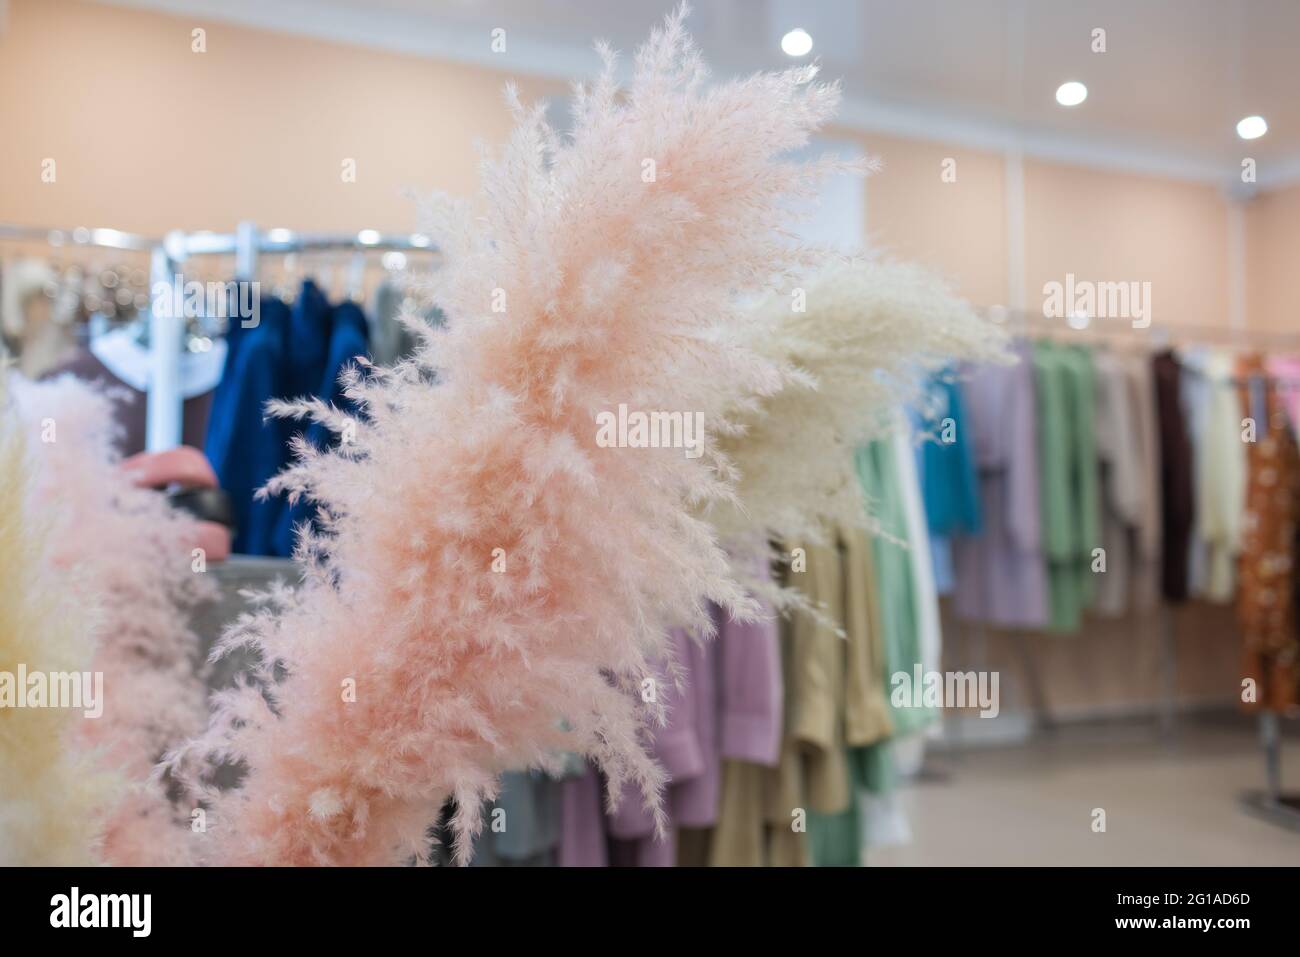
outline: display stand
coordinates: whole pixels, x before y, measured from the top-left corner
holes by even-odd
[[[1282,791],[1281,776],[1281,736],[1280,717],[1275,713],[1268,712],[1261,715],[1259,721],[1260,736],[1265,756],[1265,789],[1246,791],[1241,796],[1241,802],[1248,812],[1270,822],[1300,833],[1300,793],[1286,793]]]

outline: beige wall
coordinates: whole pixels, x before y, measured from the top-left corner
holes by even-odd
[[[228,230],[242,219],[301,229],[414,229],[418,223],[403,189],[470,194],[476,183],[474,142],[499,143],[509,126],[499,93],[507,74],[297,37],[68,0],[13,0],[0,48],[0,221],[45,225],[103,225],[158,235],[171,228]],[[1025,164],[1025,301],[1031,309],[1041,304],[1042,284],[1071,272],[1080,278],[1151,281],[1157,322],[1227,325],[1229,305],[1227,205],[1212,186],[1029,160]],[[1008,303],[1008,250],[1003,158],[997,154],[838,129],[884,161],[884,169],[867,184],[866,228],[874,246],[936,268],[978,304]],[[978,663],[1008,671],[1012,701],[1029,702],[1035,680],[1050,691],[1049,708],[1064,715],[1094,708],[1142,707],[1158,700],[1162,678],[1157,630],[1149,622],[1097,627],[1071,639],[1030,636],[1029,658],[1022,643],[991,635]],[[1296,329],[1288,281],[1300,262],[1300,193],[1300,186],[1255,200],[1248,209],[1248,317],[1255,326]],[[1180,696],[1189,701],[1231,697],[1235,684],[1235,649],[1230,614],[1189,611],[1179,616],[1211,623],[1207,628],[1180,627]],[[524,97],[565,93],[562,84],[524,79]],[[950,648],[962,660],[975,648],[971,636],[950,628]],[[41,184],[40,163],[47,156],[58,161],[57,183]],[[341,183],[340,163],[346,156],[358,160],[357,183]],[[206,27],[208,53],[190,52],[190,29]],[[957,182],[943,183],[940,163],[956,159]]]
[[[1007,261],[1003,161],[999,155],[872,134],[851,133],[883,167],[866,181],[866,224],[871,244],[900,258],[926,264],[946,276],[966,298],[983,305],[1007,302]],[[946,159],[954,160],[955,181],[945,182],[940,176]]]
[[[1296,278],[1300,273],[1300,184],[1263,194],[1250,202],[1247,211],[1247,314],[1252,326],[1275,331],[1300,332],[1300,303],[1296,294]]]
[[[1027,308],[1041,307],[1045,282],[1065,282],[1067,272],[1087,280],[1151,282],[1152,323],[1221,326],[1229,322],[1228,204],[1214,186],[1026,160],[1025,167],[1025,268]]]
[[[241,219],[305,230],[415,229],[417,217],[404,189],[470,194],[477,183],[475,141],[499,142],[510,129],[500,93],[507,74],[223,24],[66,0],[17,0],[9,5],[8,29],[0,39],[0,130],[6,143],[0,153],[0,220],[30,224],[106,226],[154,235],[174,228],[229,230]],[[524,80],[520,89],[527,98],[565,90],[562,85]],[[207,53],[190,52],[190,30],[197,25],[207,29]],[[57,182],[41,183],[41,162],[49,156],[57,162]],[[341,182],[343,159],[356,159],[356,183]]]

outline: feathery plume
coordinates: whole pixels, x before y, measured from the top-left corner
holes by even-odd
[[[805,298],[795,309],[790,291],[771,297],[756,308],[756,321],[747,329],[747,346],[784,370],[785,386],[775,393],[751,396],[734,407],[720,445],[736,484],[736,498],[712,502],[704,512],[726,541],[820,542],[827,528],[871,526],[854,465],[854,450],[889,432],[901,407],[922,404],[928,379],[951,361],[1010,362],[1005,332],[984,319],[940,279],[923,268],[906,263],[861,259],[831,265],[799,287]]]
[[[88,759],[68,746],[84,714],[69,708],[20,706],[17,696],[27,693],[18,683],[19,674],[84,674],[90,672],[93,650],[90,626],[93,612],[84,603],[71,600],[47,573],[52,533],[47,520],[29,510],[32,476],[25,435],[6,388],[6,371],[0,367],[0,583],[0,681],[6,686],[0,689],[0,866],[84,866],[95,863],[94,847],[98,824],[97,811],[114,792],[117,783],[96,770]]]
[[[71,735],[61,741],[73,758],[117,776],[120,787],[94,810],[99,817],[96,852],[104,863],[174,865],[189,860],[183,844],[187,831],[174,826],[174,811],[153,771],[166,749],[203,729],[207,712],[205,685],[197,671],[198,643],[188,624],[187,611],[214,592],[204,575],[195,573],[191,549],[197,538],[193,519],[172,509],[158,492],[136,487],[119,465],[114,443],[116,428],[108,398],[94,387],[68,376],[36,384],[11,376],[16,426],[26,438],[32,478],[23,513],[44,526],[47,546],[43,560],[31,570],[39,588],[59,596],[59,609],[40,626],[51,633],[78,620],[78,608],[94,610],[89,627],[82,625],[92,656],[87,670],[103,675],[103,715],[77,720]]]
[[[212,805],[204,859],[225,864],[381,864],[423,859],[432,817],[445,798],[456,798],[456,857],[463,862],[501,770],[554,764],[560,750],[589,754],[603,767],[615,794],[629,781],[653,797],[663,777],[640,743],[647,708],[631,692],[662,658],[670,625],[709,632],[708,600],[748,615],[757,606],[728,572],[727,559],[697,507],[731,493],[711,452],[689,458],[681,448],[606,448],[597,443],[597,416],[619,407],[700,416],[707,434],[737,393],[765,393],[780,386],[781,371],[743,346],[741,295],[759,295],[821,259],[785,236],[791,198],[810,195],[835,162],[799,163],[783,159],[833,114],[839,93],[804,68],[705,87],[701,58],[683,31],[683,7],[637,52],[631,86],[620,90],[609,50],[600,77],[575,89],[572,132],[562,137],[509,94],[518,125],[502,152],[483,166],[483,216],[448,200],[434,204],[429,228],[446,256],[432,295],[449,320],[438,330],[408,319],[425,340],[413,360],[350,381],[347,391],[363,411],[352,421],[308,401],[279,408],[330,423],[348,439],[326,453],[301,448],[301,459],[274,484],[320,503],[320,528],[298,542],[304,582],[225,637],[221,648],[254,648],[263,666],[242,686],[219,696],[208,732],[173,753],[169,765],[199,788],[212,761],[239,761],[247,774],[238,790],[205,792]]]

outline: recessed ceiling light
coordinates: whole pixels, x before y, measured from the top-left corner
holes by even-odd
[[[1244,117],[1239,121],[1236,128],[1238,136],[1245,140],[1252,140],[1263,136],[1268,130],[1267,124],[1263,117],[1256,115]]]
[[[1069,81],[1060,85],[1056,92],[1056,100],[1060,105],[1068,107],[1079,105],[1087,98],[1087,88],[1082,82],[1074,81]]]
[[[781,40],[782,50],[791,57],[801,57],[807,55],[813,47],[813,41],[810,35],[803,28],[796,28],[786,33]]]

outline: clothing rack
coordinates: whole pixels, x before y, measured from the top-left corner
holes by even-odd
[[[1076,332],[1081,342],[1114,333],[1150,335],[1154,346],[1163,347],[1171,345],[1173,340],[1198,344],[1269,349],[1300,353],[1300,335],[1291,332],[1182,324],[1136,327],[1127,319],[1076,320],[1077,324],[1031,312],[1009,313],[1000,309],[994,320],[1018,332],[1031,335],[1044,331],[1044,324],[1053,324],[1064,337]],[[1286,794],[1282,788],[1281,718],[1276,712],[1261,712],[1258,722],[1259,738],[1265,761],[1265,785],[1263,789],[1247,791],[1241,795],[1241,802],[1248,811],[1266,820],[1292,830],[1300,831],[1300,794]],[[1172,730],[1175,712],[1173,695],[1175,691],[1176,659],[1172,616],[1162,602],[1163,616],[1165,702],[1161,710],[1161,725],[1167,733]]]
[[[255,281],[260,256],[332,251],[352,251],[354,279],[359,280],[368,253],[397,251],[439,254],[429,238],[421,234],[385,234],[369,228],[353,233],[316,233],[279,229],[259,231],[253,222],[241,222],[233,233],[172,231],[161,239],[115,229],[86,227],[58,228],[0,223],[0,240],[45,244],[57,249],[91,248],[150,253],[150,290],[183,282],[182,267],[192,257],[234,255],[236,282]],[[176,298],[153,295],[149,322],[150,344],[150,368],[146,412],[146,449],[159,452],[180,445],[183,401],[180,384],[180,358],[185,316],[172,316],[167,306]]]
[[[0,240],[40,243],[45,243],[53,247],[94,248],[135,251],[149,251],[160,245],[160,240],[114,229],[78,227],[68,229],[25,226],[10,224],[0,224]]]
[[[1154,347],[1161,348],[1189,342],[1211,346],[1270,348],[1289,351],[1300,351],[1300,336],[1293,332],[1178,322],[1170,323],[1149,322],[1147,326],[1134,326],[1129,318],[1093,317],[1072,326],[1069,319],[1045,316],[1041,311],[994,309],[983,310],[990,320],[1017,334],[1036,335],[1055,331],[1062,336],[1077,336],[1080,342],[1096,341],[1111,336],[1137,338],[1146,335]]]
[[[158,283],[171,284],[182,283],[182,266],[193,257],[231,255],[235,258],[235,282],[254,282],[261,257],[325,251],[353,251],[354,276],[364,269],[364,255],[373,252],[401,251],[439,254],[429,238],[421,234],[384,234],[369,228],[353,233],[302,233],[286,229],[259,230],[253,222],[244,221],[231,233],[172,231],[151,249],[151,288],[158,289]],[[179,375],[183,317],[172,316],[167,308],[158,308],[163,298],[155,296],[150,322],[150,373],[146,411],[146,449],[159,452],[181,444],[183,403]]]

